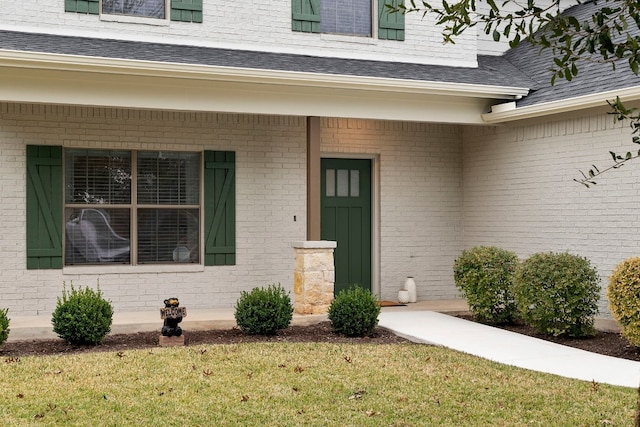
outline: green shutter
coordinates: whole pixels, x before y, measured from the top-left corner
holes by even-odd
[[[316,33],[320,33],[320,0],[292,0],[292,30],[295,31]]]
[[[382,39],[403,41],[405,38],[405,16],[402,12],[390,13],[385,4],[396,6],[404,0],[380,0],[378,3],[379,7],[378,20],[378,38]]]
[[[90,14],[99,14],[99,0],[65,0],[65,12],[72,12]]]
[[[213,151],[205,151],[204,156],[204,186],[205,194],[204,201],[205,223],[205,265],[235,265],[235,255],[236,251],[235,240],[235,152]]]
[[[27,146],[27,168],[26,209],[27,261],[27,269],[58,269],[63,267],[62,254],[63,179],[62,168],[62,147],[52,146]]]
[[[171,0],[170,20],[174,21],[188,22],[203,23],[203,13],[202,15],[203,7],[202,0]]]

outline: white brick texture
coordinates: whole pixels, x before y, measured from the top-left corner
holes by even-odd
[[[593,163],[602,169],[612,163],[609,151],[625,152],[633,149],[629,127],[623,123],[614,123],[612,117],[604,113],[592,113],[564,120],[542,121],[482,128],[466,128],[464,134],[463,178],[464,188],[464,246],[495,245],[515,251],[522,259],[536,252],[568,252],[587,257],[598,270],[602,278],[601,314],[606,316],[609,312],[604,296],[608,278],[613,268],[626,258],[638,255],[638,243],[640,202],[638,198],[640,187],[638,164],[632,163],[598,178],[598,184],[588,189],[572,180],[581,176],[579,170],[587,171]]]
[[[395,300],[407,277],[412,276],[416,279],[418,299],[437,299],[454,298],[458,296],[452,277],[452,265],[462,246],[462,213],[461,164],[462,148],[460,127],[434,124],[325,119],[322,126],[322,151],[324,156],[374,156],[374,160],[378,165],[379,176],[373,178],[379,181],[378,207],[380,220],[379,227],[375,231],[379,236],[381,298]]]
[[[279,282],[288,290],[292,291],[294,259],[292,243],[306,239],[306,130],[304,118],[206,113],[195,113],[21,104],[0,104],[0,187],[2,191],[0,218],[2,222],[0,291],[3,296],[2,307],[8,307],[13,315],[47,315],[52,311],[65,283],[94,286],[98,279],[105,296],[113,302],[116,311],[156,310],[167,296],[178,296],[184,306],[194,308],[233,307],[242,290]],[[97,268],[74,275],[73,270],[26,270],[25,223],[25,148],[27,144],[73,147],[172,150],[234,150],[237,158],[237,265],[209,267],[200,272],[138,272],[126,266],[113,271]],[[375,231],[379,236],[379,265],[383,299],[395,298],[407,275],[416,277],[419,298],[450,298],[457,295],[451,279],[451,264],[462,246],[461,225],[461,132],[459,127],[422,124],[373,121],[322,119],[322,152],[327,155],[373,158],[379,169],[377,206],[380,222]]]
[[[239,116],[230,114],[165,112],[31,105],[0,104],[0,186],[2,193],[0,216],[3,231],[0,246],[2,253],[0,287],[3,297],[2,306],[8,306],[13,315],[49,314],[55,307],[56,297],[61,294],[63,282],[94,286],[98,278],[105,296],[112,300],[117,311],[154,310],[169,296],[178,295],[183,306],[195,308],[231,307],[241,291],[272,283],[281,283],[290,289],[292,285],[292,242],[304,240],[306,231],[305,214],[305,122],[302,118],[255,116]],[[74,147],[170,150],[236,150],[237,238],[237,265],[208,267],[202,272],[142,273],[127,273],[127,266],[114,273],[95,267],[95,274],[65,274],[60,270],[26,270],[25,225],[25,147],[29,144]]]
[[[96,15],[92,15],[64,12],[64,2],[60,0],[41,0],[34,2],[0,1],[0,14],[3,18],[0,27],[4,29],[131,40],[200,45],[237,49],[294,53],[310,55],[461,66],[475,66],[476,33],[474,27],[457,39],[455,44],[443,44],[441,32],[431,17],[422,19],[420,14],[414,13],[406,16],[406,36],[404,41],[380,40],[374,37],[361,37],[341,36],[295,32],[291,28],[291,1],[258,0],[242,3],[230,0],[215,1],[203,0],[203,23],[165,22],[161,25],[126,23],[103,19]],[[377,0],[373,0],[373,10],[377,12]]]

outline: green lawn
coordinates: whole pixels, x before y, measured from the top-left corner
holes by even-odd
[[[499,426],[633,426],[637,390],[571,380],[504,366],[442,348],[416,344],[376,345],[266,343],[262,344],[216,345],[49,357],[9,358],[1,361],[0,392],[0,417],[3,425],[203,426]]]

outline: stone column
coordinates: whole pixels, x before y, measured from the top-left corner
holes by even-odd
[[[298,314],[326,314],[333,299],[335,279],[334,253],[337,243],[332,241],[306,241],[294,243],[295,262],[294,271],[294,312]]]

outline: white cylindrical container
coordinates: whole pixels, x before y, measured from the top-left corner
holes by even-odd
[[[405,304],[409,302],[409,291],[405,289],[401,289],[398,293],[398,302],[402,304]]]
[[[409,296],[409,302],[414,303],[417,301],[417,293],[416,286],[413,276],[408,276],[405,282],[404,289],[408,290]]]

